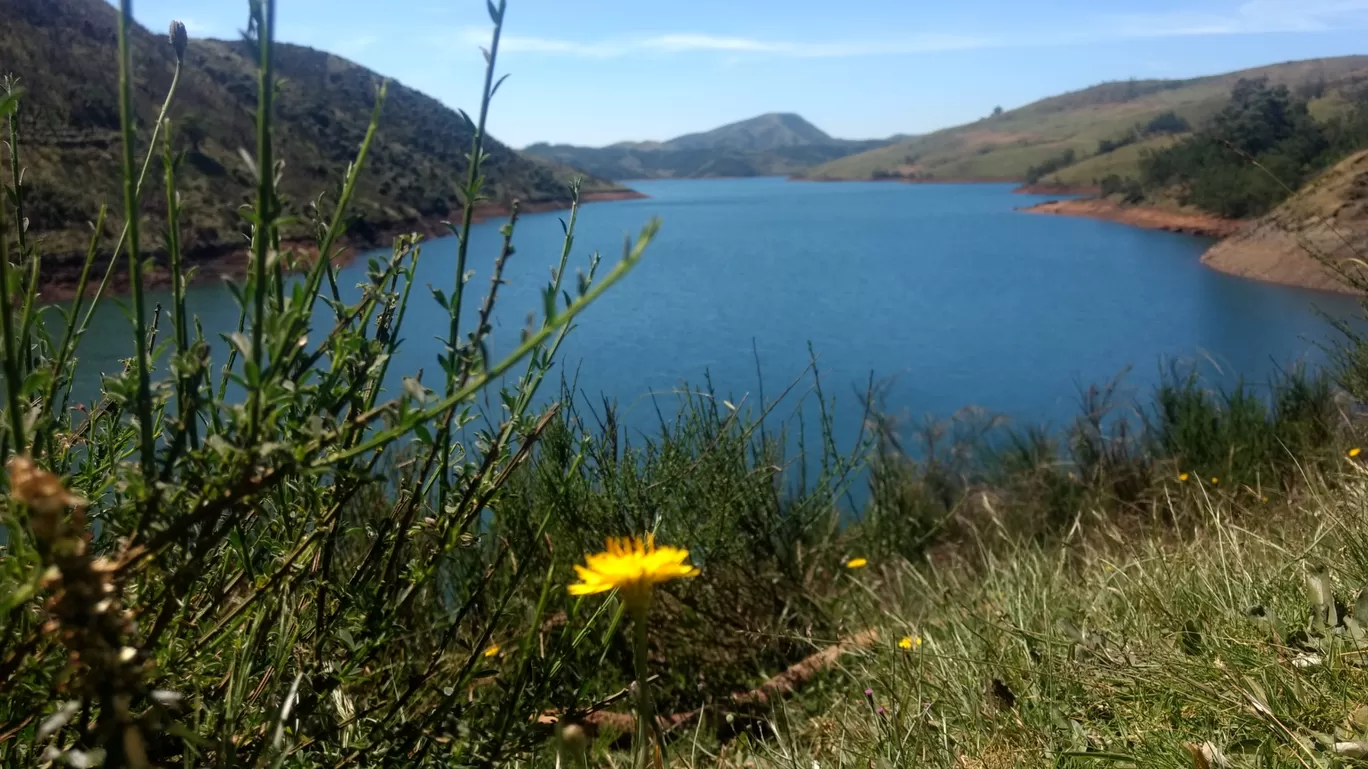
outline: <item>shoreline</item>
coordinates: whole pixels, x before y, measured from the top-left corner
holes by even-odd
[[[1023,184],[1012,192],[1016,194],[1031,195],[1080,195],[1097,196],[1101,194],[1101,187],[1096,185],[1077,185],[1042,183]]]
[[[1247,220],[1232,220],[1207,214],[1173,211],[1149,207],[1125,206],[1101,198],[1085,198],[1068,200],[1052,200],[1016,209],[1020,212],[1041,215],[1052,215],[1098,219],[1143,228],[1221,239],[1231,236],[1247,224]]]
[[[197,285],[224,280],[240,280],[245,277],[250,263],[248,250],[242,246],[215,245],[197,249],[184,254],[189,279],[186,285]],[[373,236],[362,240],[353,237],[341,239],[342,252],[333,262],[338,267],[349,265],[359,253],[378,248],[399,235],[416,232],[427,238],[447,237],[450,233],[443,223],[449,217],[433,217],[391,223],[375,227]],[[38,301],[44,304],[69,301],[74,298],[83,263],[69,262],[55,265],[39,286]],[[581,193],[580,204],[643,199],[650,197],[635,190],[625,189]],[[172,284],[170,270],[160,255],[155,264],[144,272],[145,287],[154,290],[169,289]],[[311,264],[317,257],[317,245],[314,241],[289,240],[282,242],[282,250],[292,250],[303,265]],[[507,216],[512,208],[507,203],[489,203],[477,207],[473,219],[474,225]],[[544,213],[569,209],[570,201],[542,201],[520,204],[520,215]],[[127,271],[116,268],[111,276],[105,296],[123,296],[129,293],[130,286]],[[96,261],[85,295],[94,296],[108,259]]]
[[[857,179],[791,176],[786,180],[796,182],[832,183],[867,182],[894,183],[922,185],[949,184],[1022,184],[1022,179],[1015,177],[945,177],[923,178],[892,177]]]

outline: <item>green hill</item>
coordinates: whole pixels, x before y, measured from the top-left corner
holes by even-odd
[[[925,178],[930,179],[1026,179],[1029,170],[1072,150],[1077,162],[1047,177],[1046,181],[1087,185],[1111,173],[1125,174],[1139,157],[1140,147],[1131,143],[1118,158],[1096,159],[1100,141],[1123,138],[1140,125],[1170,111],[1195,126],[1212,117],[1228,100],[1231,89],[1240,79],[1266,77],[1271,84],[1317,91],[1319,106],[1332,110],[1340,88],[1368,78],[1368,55],[1283,63],[1215,76],[1183,80],[1141,80],[1107,83],[1046,99],[969,124],[946,129],[829,162],[800,175],[815,179]]]
[[[117,95],[116,10],[101,0],[5,0],[0,26],[1,72],[15,75],[27,92],[19,114],[32,231],[43,239],[45,254],[62,255],[84,250],[88,227],[101,203],[121,200]],[[192,40],[171,118],[177,146],[188,151],[178,184],[187,201],[184,243],[191,254],[241,247],[243,224],[234,203],[248,200],[249,175],[237,150],[254,146],[252,113],[256,104],[255,70],[241,42]],[[352,232],[361,235],[451,217],[458,204],[454,186],[465,177],[471,129],[459,114],[415,90],[392,83],[381,127],[351,209],[357,219]],[[332,193],[365,133],[380,76],[340,57],[303,47],[280,44],[276,63],[283,82],[276,123],[276,154],[285,161],[282,189],[296,215],[322,193]],[[487,193],[497,203],[517,198],[536,203],[567,201],[572,169],[540,159],[530,159],[496,142],[489,144]],[[175,57],[166,37],[137,27],[132,35],[136,77],[135,106],[142,136],[147,137],[172,77]],[[144,193],[145,209],[158,232],[165,206],[158,164]],[[606,190],[615,186],[592,178],[585,189]],[[287,235],[308,236],[307,225],[299,224]]]
[[[887,144],[897,139],[861,141],[834,139],[801,117],[790,113],[770,113],[703,132],[685,135],[663,142],[624,142],[600,148],[538,143],[525,148],[524,153],[572,165],[604,178],[615,179],[735,177],[797,174],[813,166]]]
[[[663,143],[662,148],[669,150],[709,149],[714,150],[725,149],[747,151],[767,151],[784,147],[835,143],[833,138],[798,115],[790,113],[771,113],[730,124],[708,131],[681,136]]]

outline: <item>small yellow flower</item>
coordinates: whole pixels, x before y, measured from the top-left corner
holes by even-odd
[[[1355,447],[1348,452],[1348,456],[1351,458],[1357,458],[1362,452],[1361,448]]]
[[[500,653],[501,647],[496,644],[492,644],[486,648],[483,653],[483,657],[488,658],[494,657]]]
[[[868,565],[867,559],[860,557],[848,559],[845,565],[847,569],[856,569],[863,568]]]
[[[620,589],[625,600],[634,608],[642,608],[655,584],[675,579],[696,576],[700,571],[688,563],[689,553],[685,549],[669,547],[656,547],[653,534],[644,539],[634,538],[608,539],[605,552],[585,556],[585,566],[576,565],[575,569],[581,581],[568,587],[570,595],[580,596]]]
[[[922,645],[922,638],[919,636],[913,637],[909,636],[901,639],[898,643],[899,648],[906,650],[910,650],[918,648]]]
[[[1219,483],[1219,478],[1217,477],[1212,477],[1210,482],[1214,485],[1218,485]]]
[[[1178,479],[1180,482],[1184,482],[1188,481],[1190,477],[1189,473],[1184,472],[1178,475]]]
[[[1269,497],[1264,496],[1260,498],[1262,503],[1266,503],[1269,501]]]

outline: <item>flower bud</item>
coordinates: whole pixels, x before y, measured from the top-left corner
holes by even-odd
[[[582,766],[585,762],[589,741],[586,731],[581,724],[561,722],[557,728],[558,748],[563,758],[573,766]]]
[[[188,34],[185,25],[181,22],[177,20],[172,20],[170,27],[169,37],[175,51],[178,62],[183,62],[185,53],[188,43]]]

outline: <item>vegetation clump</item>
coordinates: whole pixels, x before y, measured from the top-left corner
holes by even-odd
[[[470,120],[452,284],[412,295],[424,237],[403,233],[350,291],[332,267],[384,124],[390,90],[382,85],[334,194],[318,198],[312,259],[290,280],[288,146],[275,133],[291,92],[277,88],[276,0],[252,2],[246,40],[254,71],[250,206],[239,213],[252,255],[226,357],[218,361],[185,300],[182,228],[196,200],[180,194],[184,155],[166,118],[178,98],[173,74],[151,130],[137,132],[132,4],[123,0],[118,21],[119,209],[100,211],[81,266],[81,289],[66,307],[37,302],[45,243],[24,226],[42,189],[27,179],[19,118],[28,97],[13,80],[0,100],[10,160],[0,212],[0,373],[5,381],[0,450],[9,477],[0,512],[0,761],[9,766],[595,766],[631,752],[637,766],[1059,766],[1090,762],[1316,765],[1368,754],[1362,703],[1365,598],[1364,467],[1352,401],[1368,397],[1362,341],[1347,335],[1336,376],[1294,369],[1259,387],[1213,391],[1187,369],[1175,369],[1145,404],[1120,404],[1115,384],[1083,391],[1078,419],[1061,430],[1014,429],[976,411],[924,427],[915,446],[866,391],[865,433],[838,451],[828,395],[813,362],[809,392],[740,407],[710,389],[687,390],[654,435],[626,438],[615,405],[577,406],[572,383],[547,392],[562,344],[583,312],[643,260],[658,225],[650,222],[610,267],[594,255],[571,285],[578,208],[571,208],[539,309],[515,346],[495,350],[490,326],[520,217],[515,203],[503,227],[488,294],[475,302],[466,270],[476,210],[492,186],[485,124],[496,89],[505,4],[488,5],[493,28],[480,112]],[[109,284],[94,267],[103,259],[128,271],[135,353],[88,404],[73,403],[80,343]],[[426,372],[391,372],[414,301],[433,301],[444,311],[443,352]],[[164,248],[176,279],[164,313],[147,308],[144,255]],[[140,225],[158,165],[166,226],[158,237]],[[162,44],[188,63],[197,47],[175,26]],[[122,233],[111,247],[100,233],[107,220]],[[1266,528],[1281,515],[1291,533]]]

